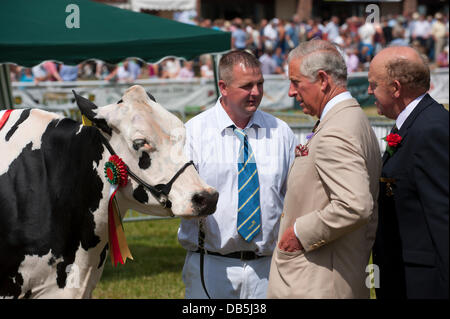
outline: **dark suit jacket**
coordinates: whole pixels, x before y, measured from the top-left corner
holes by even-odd
[[[382,177],[393,179],[391,185],[392,192],[389,197],[388,183],[380,182],[379,207],[379,222],[376,239],[373,250],[374,263],[380,267],[380,288],[376,290],[377,298],[448,298],[449,282],[449,140],[449,113],[427,93],[404,123],[398,133],[403,138],[392,157],[384,153],[383,162]]]

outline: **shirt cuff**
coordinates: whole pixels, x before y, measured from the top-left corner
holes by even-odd
[[[295,220],[294,227],[294,232],[298,240],[300,241],[300,239],[297,233],[296,228],[296,222]]]

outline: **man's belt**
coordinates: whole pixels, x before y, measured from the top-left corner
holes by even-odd
[[[264,256],[256,255],[256,253],[252,251],[243,251],[235,252],[227,254],[222,254],[215,252],[204,250],[204,253],[207,255],[221,256],[222,257],[233,258],[243,260],[252,260],[265,257],[270,257],[268,256]],[[201,253],[200,249],[197,250],[196,253]]]

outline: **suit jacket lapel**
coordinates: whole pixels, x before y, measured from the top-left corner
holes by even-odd
[[[434,101],[429,94],[426,94],[414,109],[412,113],[410,114],[401,127],[398,134],[402,137],[406,136],[408,130],[412,125],[419,114],[433,103]]]
[[[400,142],[400,146],[401,145],[408,132],[409,127],[411,127],[418,115],[424,110],[431,105],[434,101],[429,94],[426,94],[413,110],[413,111],[407,118],[401,127],[397,134],[398,134],[402,137],[402,141]],[[391,156],[385,151],[382,160],[383,164],[383,166],[386,162]],[[394,154],[392,157],[396,154],[394,152]]]

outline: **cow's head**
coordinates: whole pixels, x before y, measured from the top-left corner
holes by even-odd
[[[77,103],[83,115],[93,122],[105,135],[116,154],[121,157],[130,170],[147,185],[155,186],[159,184],[167,184],[180,170],[188,161],[183,151],[185,139],[185,129],[183,123],[154,100],[141,86],[135,85],[126,90],[121,100],[114,104],[98,107],[87,99],[75,94]],[[205,184],[196,171],[194,165],[188,165],[176,178],[167,197],[163,199],[157,197],[142,184],[129,177],[127,185],[120,188],[119,199],[122,207],[131,208],[143,213],[162,216],[174,215],[186,217],[212,214],[215,210],[218,198],[218,194],[215,189]],[[164,207],[163,203],[166,198],[170,203],[169,207]],[[103,168],[99,168],[100,174],[106,180],[102,173]]]

